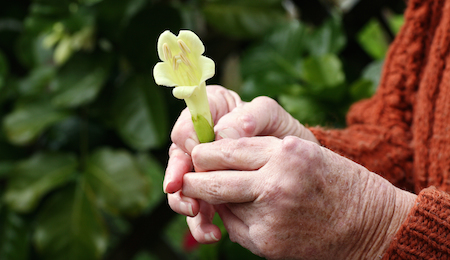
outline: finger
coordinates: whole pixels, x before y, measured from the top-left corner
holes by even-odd
[[[225,203],[242,203],[254,201],[258,196],[258,186],[258,178],[255,178],[255,172],[239,171],[214,171],[216,172],[198,173],[189,173],[184,175],[182,191],[184,195],[189,197],[203,200],[214,205]]]
[[[228,113],[242,102],[236,93],[219,86],[207,86],[206,88],[211,112],[214,122],[218,122],[219,118]],[[195,146],[199,144],[199,141],[195,132],[189,110],[186,108],[181,113],[173,128],[171,135],[172,142],[178,145],[180,149],[189,154]]]
[[[200,200],[200,210],[198,214],[194,217],[187,217],[187,223],[192,234],[195,239],[200,243],[209,244],[207,243],[212,243],[216,242],[220,240],[222,235],[220,229],[216,225],[212,224],[212,221],[215,213],[215,209],[210,205]]]
[[[211,85],[206,87],[210,108],[213,119],[215,123],[222,117],[243,103],[244,103],[236,92],[226,89],[220,86],[215,85]]]
[[[249,234],[249,226],[247,225],[239,218],[230,211],[226,204],[222,204],[215,207],[215,208],[223,222],[224,226],[228,233],[231,241],[238,243],[242,246],[252,251],[255,249],[254,244],[250,241],[252,241]]]
[[[185,196],[179,191],[177,192],[172,194],[168,194],[168,203],[172,210],[180,214],[187,216],[193,217],[197,215],[199,211],[199,203],[194,199]]]
[[[216,170],[223,170],[227,169],[238,170],[255,170],[260,168],[267,163],[280,140],[273,137],[254,137],[252,138],[241,138],[237,140],[227,139],[220,140],[212,143],[202,144],[194,149],[191,156],[194,167],[196,171],[201,172]]]
[[[199,144],[198,138],[195,132],[190,113],[187,107],[181,113],[174,126],[171,133],[171,138],[172,142],[176,144],[181,150],[189,154],[190,154],[192,150],[195,146]]]
[[[317,141],[312,133],[288,113],[273,99],[266,97],[258,97],[248,103],[243,103],[227,115],[224,115],[218,122],[215,128],[218,136],[217,139],[229,138],[236,139],[242,137],[248,137],[266,135],[274,136],[280,138],[284,138],[285,136],[292,135],[312,141]]]
[[[165,173],[163,184],[163,189],[165,193],[172,193],[177,191],[181,189],[182,185],[183,175],[188,172],[191,172],[193,168],[191,157],[179,148],[173,143],[169,152],[169,159],[167,167]]]

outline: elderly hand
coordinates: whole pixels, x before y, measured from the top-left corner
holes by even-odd
[[[207,89],[211,112],[215,123],[216,139],[230,138],[235,139],[242,137],[249,137],[262,135],[273,136],[281,138],[290,135],[297,136],[304,139],[318,142],[312,133],[295,119],[273,100],[267,97],[259,97],[250,102],[243,102],[236,93],[219,86],[208,86]],[[172,130],[171,138],[173,143],[170,149],[169,154],[170,158],[164,181],[164,191],[167,193],[172,193],[180,190],[181,186],[182,177],[184,173],[188,172],[192,164],[189,156],[192,150],[199,142],[194,130],[191,118],[188,109],[184,109]]]
[[[265,97],[259,97],[250,102],[243,102],[236,93],[219,86],[207,86],[207,91],[212,115],[215,122],[216,139],[248,137],[263,135],[273,136],[281,138],[292,135],[318,143],[313,134],[290,115],[272,99]],[[212,243],[220,239],[220,230],[215,226],[211,224],[215,210],[210,204],[183,196],[181,190],[183,179],[183,175],[193,170],[192,161],[190,155],[193,148],[199,143],[194,130],[189,112],[186,108],[181,114],[174,127],[171,135],[173,143],[169,152],[170,157],[166,171],[163,187],[168,196],[169,204],[173,210],[181,214],[193,217],[188,219],[189,223],[194,223],[198,226],[193,233],[198,241],[202,243]]]
[[[214,205],[222,219],[231,239],[249,249],[256,254],[272,259],[376,259],[386,250],[391,238],[396,232],[414,203],[415,195],[396,188],[383,178],[369,171],[363,167],[316,144],[296,137],[286,137],[282,140],[274,137],[253,137],[236,140],[226,139],[196,146],[193,150],[191,156],[196,172],[184,174],[182,192],[187,197],[199,199],[205,204]],[[202,222],[187,221],[194,237],[202,241],[205,237],[199,237]],[[207,211],[196,216],[200,218],[210,218]],[[208,227],[213,232],[208,238],[217,236],[216,231]]]

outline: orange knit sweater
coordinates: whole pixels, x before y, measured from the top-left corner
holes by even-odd
[[[347,128],[340,130],[329,130],[321,128],[310,128],[318,140],[326,147],[361,164],[384,177],[399,187],[419,194],[416,204],[394,239],[385,257],[387,259],[450,259],[450,196],[445,192],[450,192],[450,0],[409,0],[405,16],[405,24],[392,44],[387,55],[378,91],[372,98],[353,104],[347,116]],[[438,189],[427,188],[432,186]]]

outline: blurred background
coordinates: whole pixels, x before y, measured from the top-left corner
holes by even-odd
[[[386,50],[403,23],[404,0],[303,0],[176,0],[168,1],[146,0],[17,0],[1,2],[0,10],[0,260],[34,259],[69,260],[104,259],[108,260],[205,259],[260,259],[238,245],[230,242],[224,229],[224,240],[214,245],[198,245],[189,234],[184,217],[176,215],[168,208],[162,185],[171,128],[185,103],[172,97],[171,89],[155,85],[152,70],[157,61],[156,42],[159,34],[168,29],[177,34],[180,29],[190,29],[199,35],[206,47],[205,55],[216,61],[216,74],[207,84],[219,84],[238,92],[245,101],[260,95],[271,96],[302,123],[310,126],[345,127],[345,113],[353,102],[370,96],[376,91]]]

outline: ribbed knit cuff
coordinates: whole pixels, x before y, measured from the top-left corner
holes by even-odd
[[[417,198],[413,207],[406,220],[402,225],[391,243],[389,248],[382,259],[450,259],[450,195],[433,187],[429,187],[421,191]]]

